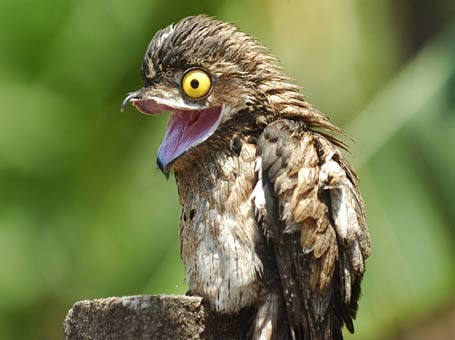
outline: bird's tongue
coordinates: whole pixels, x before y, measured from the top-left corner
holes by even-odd
[[[221,107],[216,107],[203,110],[173,110],[169,121],[167,130],[164,138],[158,152],[158,158],[165,167],[181,155],[190,148],[197,145],[206,139],[216,127],[221,113]]]
[[[164,111],[172,111],[166,133],[158,152],[158,163],[164,168],[190,148],[195,146],[202,142],[216,129],[221,115],[222,107],[216,107],[198,110],[194,109],[179,109],[163,104],[158,103],[153,100],[137,100],[132,103],[141,111],[146,114],[158,114]]]

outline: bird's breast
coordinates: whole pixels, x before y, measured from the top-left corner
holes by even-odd
[[[246,306],[251,305],[258,295],[258,280],[262,271],[262,263],[256,251],[257,246],[264,241],[264,237],[254,218],[254,208],[250,198],[256,181],[255,168],[255,147],[245,143],[239,155],[225,154],[216,154],[215,158],[195,169],[188,175],[178,174],[179,193],[183,207],[180,226],[181,255],[186,268],[186,279],[192,292],[209,300],[218,311],[229,313],[237,311]]]

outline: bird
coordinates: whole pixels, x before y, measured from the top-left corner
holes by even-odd
[[[249,338],[256,340],[300,339],[311,340],[343,339],[342,327],[353,333],[366,261],[370,254],[370,239],[363,200],[359,191],[357,175],[343,154],[349,150],[343,130],[305,100],[301,87],[284,70],[277,58],[257,40],[243,32],[236,25],[205,15],[197,15],[184,18],[158,31],[147,47],[141,70],[144,86],[128,95],[122,103],[122,110],[128,103],[147,116],[170,112],[168,125],[157,154],[157,165],[167,178],[174,173],[182,208],[179,227],[180,252],[190,294],[202,297],[218,313],[233,315],[246,308],[254,309]]]

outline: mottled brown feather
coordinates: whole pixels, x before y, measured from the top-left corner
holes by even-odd
[[[265,225],[275,247],[276,256],[283,261],[277,260],[283,288],[289,320],[296,333],[303,331],[304,339],[335,339],[334,334],[341,338],[340,328],[343,322],[353,331],[352,322],[356,313],[358,294],[352,294],[353,290],[358,291],[364,268],[364,263],[369,254],[369,237],[366,224],[364,207],[352,171],[339,152],[324,135],[309,129],[302,122],[286,119],[274,121],[267,127],[258,142],[257,155],[262,158],[262,179],[268,195],[265,200],[274,204],[267,204]],[[304,300],[290,297],[303,291]],[[346,209],[346,215],[339,214],[340,209]],[[337,294],[343,297],[342,301],[336,301]],[[336,308],[327,308],[330,304]]]

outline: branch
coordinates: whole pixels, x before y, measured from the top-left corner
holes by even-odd
[[[169,295],[143,295],[145,296],[116,297],[76,302],[65,318],[64,325],[65,340],[101,339],[118,340],[149,339],[201,339],[206,340],[225,339],[238,340],[248,338],[249,326],[253,311],[243,311],[233,316],[222,315],[215,312],[198,297],[193,297]]]

